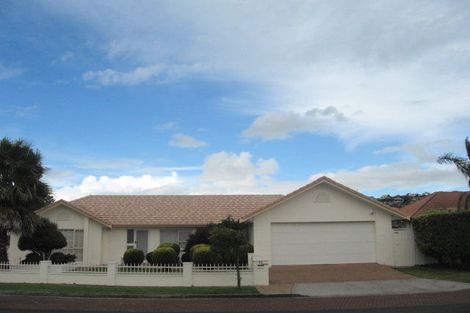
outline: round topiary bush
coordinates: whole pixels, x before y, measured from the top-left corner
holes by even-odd
[[[72,254],[65,254],[61,252],[55,252],[50,256],[50,260],[52,263],[53,264],[64,264],[74,262],[76,258],[76,256]]]
[[[195,249],[193,249],[192,258],[193,263],[197,265],[205,265],[218,264],[221,262],[221,258],[218,254],[211,250],[211,247],[208,245],[202,245],[204,246],[200,246]]]
[[[173,248],[177,255],[179,255],[180,251],[180,246],[178,244],[174,243],[167,242],[165,243],[160,244],[157,248],[166,247],[168,247]]]
[[[26,255],[24,260],[20,263],[25,264],[39,264],[41,260],[41,257],[37,254],[33,252],[31,252]]]
[[[178,255],[174,249],[170,247],[160,247],[153,251],[153,264],[165,265],[169,264],[178,264],[179,260]]]
[[[126,265],[139,265],[143,262],[145,257],[143,251],[139,249],[134,248],[130,248],[125,251],[125,252],[123,256],[123,260]]]
[[[147,253],[146,258],[147,262],[150,264],[154,265],[155,264],[154,261],[154,251],[150,251],[152,252]]]
[[[191,260],[194,252],[195,251],[200,248],[210,248],[210,245],[208,244],[197,244],[193,246],[190,250],[190,256]]]
[[[67,263],[66,255],[64,253],[60,252],[55,252],[50,256],[50,260],[52,263],[53,264],[63,264]]]

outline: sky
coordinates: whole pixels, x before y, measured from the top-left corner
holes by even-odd
[[[48,170],[45,180],[52,186],[56,199],[72,199],[91,194],[172,194],[287,193],[323,175],[371,196],[443,190],[468,190],[464,179],[453,166],[436,164],[437,157],[448,151],[464,156],[464,140],[470,133],[470,1],[300,1],[105,1],[3,1],[0,7],[0,136],[25,139],[41,152]]]

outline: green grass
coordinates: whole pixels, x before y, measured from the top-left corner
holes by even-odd
[[[260,295],[255,287],[243,287],[240,289],[233,287],[108,287],[94,286],[72,285],[21,284],[0,284],[0,294],[44,295],[63,296],[109,297],[184,297],[215,296]]]
[[[442,267],[426,266],[414,266],[416,267],[396,268],[401,272],[421,278],[443,280],[470,283],[470,271],[459,270],[455,269],[451,269]]]

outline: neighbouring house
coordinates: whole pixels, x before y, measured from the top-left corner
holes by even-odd
[[[403,207],[399,210],[409,217],[418,217],[428,213],[444,211],[447,212],[452,212],[466,210],[470,210],[470,192],[453,191],[449,192],[435,192],[409,205]]]
[[[60,200],[37,211],[38,215],[46,217],[57,224],[67,240],[67,246],[63,252],[76,254],[78,260],[86,264],[101,264],[113,261],[120,262],[124,251],[131,246],[148,252],[163,242],[176,242],[183,248],[189,235],[198,227],[221,221],[228,216],[250,222],[250,240],[254,246],[254,254],[268,261],[272,265],[359,263],[376,263],[397,266],[409,266],[429,261],[416,248],[412,229],[409,222],[410,215],[406,209],[397,210],[325,177],[322,177],[286,195],[212,195],[88,196],[71,201]],[[26,254],[16,248],[17,237],[13,236],[9,254],[11,263],[17,263]]]

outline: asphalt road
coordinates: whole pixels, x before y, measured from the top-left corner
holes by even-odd
[[[30,313],[34,312],[49,313],[103,313],[107,312],[140,313],[160,312],[177,313],[209,312],[213,313],[266,312],[290,312],[357,313],[361,312],[372,313],[459,313],[470,313],[470,290],[456,292],[396,295],[390,296],[369,296],[324,298],[294,297],[260,297],[236,298],[100,298],[9,295],[0,295],[0,313]]]
[[[345,310],[325,310],[303,311],[275,311],[278,312],[303,313],[466,313],[470,312],[470,304],[465,304],[463,305],[443,305],[427,306],[407,307],[393,308],[371,309]],[[55,313],[103,313],[103,311],[78,311],[60,310],[62,311],[49,310],[45,311],[41,310],[22,310],[0,309],[0,313],[42,313],[46,312]],[[166,313],[163,311],[157,311],[160,313]],[[135,313],[143,313],[141,312],[135,311]],[[116,311],[114,312],[118,313],[121,311]],[[259,313],[267,312],[260,311]],[[267,311],[271,313],[273,311]],[[224,311],[219,312],[223,313]]]

